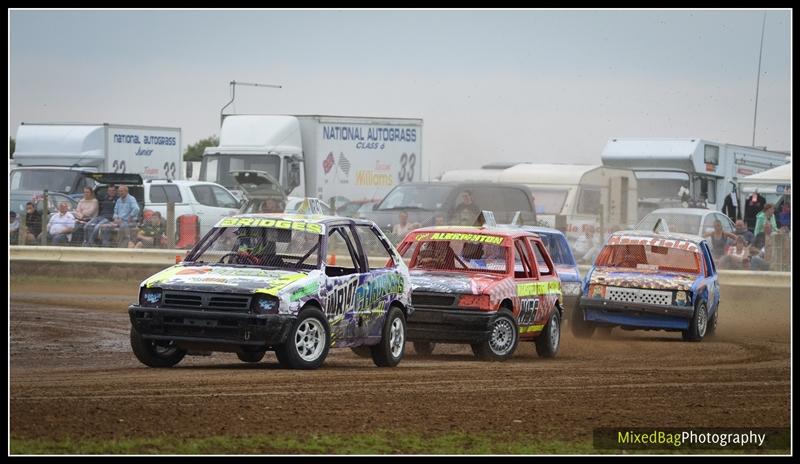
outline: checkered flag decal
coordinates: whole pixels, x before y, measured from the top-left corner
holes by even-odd
[[[341,170],[347,175],[349,175],[349,172],[351,165],[350,161],[345,157],[343,153],[340,153],[338,161],[338,165]]]

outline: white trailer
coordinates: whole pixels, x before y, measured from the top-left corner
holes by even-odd
[[[231,190],[240,190],[231,172],[248,170],[266,172],[279,181],[286,195],[319,198],[328,202],[335,198],[338,206],[347,201],[362,201],[379,200],[397,184],[422,179],[422,119],[305,115],[227,115],[222,123],[219,146],[205,149],[199,179],[218,183]]]
[[[788,163],[790,159],[787,153],[697,139],[631,138],[615,138],[608,141],[601,155],[603,166],[634,169],[639,185],[639,218],[653,209],[681,205],[684,199],[679,192],[684,191],[688,193],[689,203],[704,204],[710,209],[721,210],[725,197],[731,193],[737,179]]]
[[[562,229],[572,240],[580,235],[584,225],[594,225],[599,231],[636,224],[636,213],[637,183],[632,171],[605,167],[597,165],[539,164],[529,163],[485,165],[483,169],[446,171],[441,177],[441,181],[519,183],[529,187],[534,198],[539,222],[544,222],[547,226]]]
[[[139,174],[144,179],[182,179],[181,146],[181,128],[109,124],[34,124],[22,123],[17,132],[14,160],[17,166],[10,171],[11,190],[41,191],[45,189],[70,194],[78,192],[87,180],[80,172],[106,172]]]

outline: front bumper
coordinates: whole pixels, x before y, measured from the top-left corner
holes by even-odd
[[[497,313],[475,310],[453,309],[435,309],[416,306],[413,314],[409,316],[407,323],[407,338],[411,341],[427,341],[449,343],[477,343],[486,340],[489,335],[489,324]]]
[[[170,341],[212,346],[228,345],[262,347],[280,345],[287,339],[295,316],[268,314],[254,314],[218,311],[204,311],[180,309],[142,307],[138,305],[130,305],[129,314],[132,325],[141,336],[146,339]]]
[[[674,329],[683,330],[687,328],[691,319],[694,315],[694,306],[664,305],[610,301],[603,299],[581,297],[579,301],[579,307],[584,313],[584,319],[589,322],[643,328]]]

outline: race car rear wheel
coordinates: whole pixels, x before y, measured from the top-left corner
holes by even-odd
[[[317,307],[308,307],[300,312],[291,329],[290,334],[285,343],[276,348],[276,354],[282,366],[294,369],[315,369],[321,366],[328,354],[330,342],[330,330],[324,315]]]
[[[707,307],[705,302],[700,302],[696,308],[688,329],[682,332],[683,339],[687,341],[701,341],[706,334],[708,323]]]
[[[569,324],[573,335],[577,338],[590,338],[593,334],[596,328],[585,320],[585,311],[579,308],[573,312],[573,316]]]
[[[370,346],[366,346],[362,345],[363,346],[351,347],[351,351],[357,355],[358,356],[364,358],[369,358],[372,356]]]
[[[496,361],[502,361],[512,358],[518,344],[518,327],[512,313],[506,309],[498,312],[496,316],[489,326],[489,335],[485,341],[471,345],[473,352],[478,358],[483,360]]]
[[[714,314],[710,319],[707,326],[706,332],[706,336],[711,336],[715,335],[718,326],[718,322],[719,306]]]
[[[371,352],[373,361],[377,367],[395,367],[402,359],[404,354],[405,344],[405,318],[402,310],[398,307],[392,306],[387,314],[386,320],[383,328],[381,341],[378,344],[371,347]]]
[[[249,363],[257,363],[261,361],[264,357],[266,352],[265,350],[258,350],[252,351],[249,350],[237,352],[237,356],[241,361]]]
[[[413,345],[415,353],[421,356],[430,356],[433,352],[435,348],[435,343],[427,341],[414,341]]]
[[[535,342],[536,352],[540,357],[551,358],[555,357],[558,351],[560,344],[560,319],[558,316],[558,311],[554,311],[551,315],[550,319],[540,335],[536,338]]]
[[[150,367],[171,367],[180,362],[186,356],[186,351],[177,347],[173,341],[165,342],[143,339],[133,326],[130,333],[130,340],[132,349],[137,359],[144,364]]]

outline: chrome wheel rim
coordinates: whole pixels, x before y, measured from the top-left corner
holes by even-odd
[[[553,351],[558,348],[560,340],[560,334],[559,325],[560,325],[558,317],[553,316],[550,325],[550,337]]]
[[[404,337],[404,326],[401,318],[397,316],[393,321],[390,328],[390,338],[389,342],[391,354],[395,358],[399,357],[403,350],[405,340]]]
[[[707,323],[707,318],[706,309],[703,305],[699,309],[697,325],[698,329],[698,333],[701,337],[705,335]]]
[[[515,333],[512,322],[506,318],[502,318],[495,321],[490,337],[489,344],[492,351],[493,352],[498,355],[504,355],[511,351],[514,341]]]
[[[304,320],[299,324],[295,333],[294,339],[297,352],[300,358],[305,361],[310,362],[316,361],[320,356],[325,348],[326,336],[322,323],[314,318],[309,318]]]

